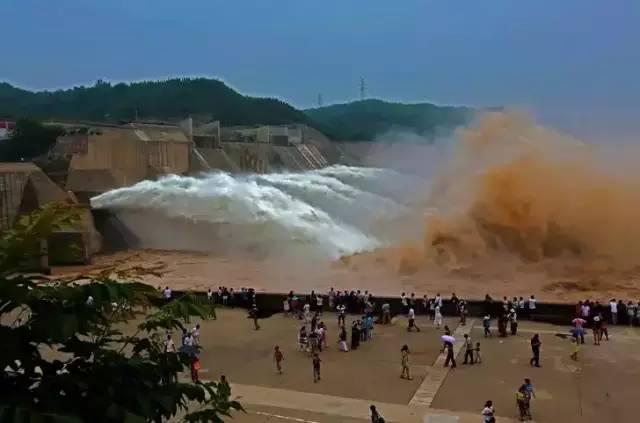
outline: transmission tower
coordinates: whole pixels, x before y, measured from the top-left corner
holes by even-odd
[[[363,77],[361,77],[360,80],[360,100],[364,100],[365,98],[366,88],[365,81]]]
[[[322,107],[323,105],[323,98],[322,93],[318,93],[317,101],[318,105],[318,107]]]

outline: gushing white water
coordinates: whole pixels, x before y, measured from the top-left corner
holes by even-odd
[[[91,200],[93,208],[107,208],[117,212],[125,211],[148,212],[165,217],[215,225],[224,224],[237,244],[244,238],[253,245],[259,244],[274,249],[292,247],[308,249],[334,258],[342,255],[375,248],[388,242],[385,236],[376,235],[372,227],[387,219],[396,219],[409,213],[408,209],[394,200],[369,189],[378,182],[399,176],[390,170],[337,166],[321,170],[297,173],[234,175],[223,173],[211,173],[196,177],[170,175],[156,181],[143,181],[133,186],[114,190],[95,197]]]

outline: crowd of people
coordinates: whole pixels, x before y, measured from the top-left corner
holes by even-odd
[[[379,301],[367,290],[341,291],[332,289],[323,294],[313,291],[308,295],[298,295],[292,291],[282,300],[282,309],[286,317],[299,319],[302,323],[297,334],[298,350],[310,355],[314,384],[321,381],[321,352],[329,346],[329,335],[323,318],[336,318],[338,323],[337,344],[339,352],[347,352],[357,350],[362,342],[372,342],[376,324],[391,324],[393,314],[403,314],[407,319],[407,331],[421,331],[417,316],[426,315],[429,322],[438,329],[443,329],[441,353],[446,354],[444,365],[453,368],[457,366],[454,347],[456,341],[448,327],[443,322],[443,315],[458,317],[460,327],[466,326],[469,309],[467,302],[454,293],[445,300],[442,295],[416,297],[414,293],[400,295],[401,310],[396,310],[387,300]],[[578,361],[579,346],[585,343],[586,328],[591,328],[593,335],[593,343],[599,346],[602,339],[609,339],[607,324],[637,326],[639,317],[640,303],[611,299],[607,305],[589,300],[581,301],[576,305],[576,311],[569,337],[572,343],[571,358]],[[519,318],[535,319],[538,312],[538,305],[535,296],[523,297],[503,297],[501,301],[494,300],[490,295],[486,295],[482,307],[482,325],[485,338],[494,337],[492,321],[496,321],[497,337],[517,336]],[[255,330],[259,329],[255,290],[243,287],[235,292],[233,288],[219,287],[217,291],[207,290],[208,301],[231,307],[245,307],[253,319]],[[516,402],[521,420],[531,419],[531,399],[536,397],[531,380],[527,378],[516,390]],[[199,324],[190,331],[183,332],[180,352],[193,355],[192,380],[198,380],[199,363],[196,346],[199,341]],[[470,333],[466,333],[463,340],[464,364],[472,365],[482,363],[480,342],[473,342]],[[410,359],[411,353],[408,344],[400,348],[401,379],[411,380]],[[538,334],[533,334],[530,340],[532,355],[529,362],[532,367],[541,367],[540,354],[542,343]],[[277,374],[283,374],[285,355],[277,344],[272,352]],[[487,401],[482,411],[482,418],[485,423],[495,422],[495,409],[492,401]],[[375,407],[371,406],[371,422],[385,422]],[[176,350],[169,333],[165,344],[167,351]],[[171,299],[171,291],[168,287],[163,290],[164,299]],[[347,323],[347,316],[358,316]]]

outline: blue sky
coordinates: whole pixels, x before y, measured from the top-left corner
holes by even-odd
[[[31,89],[59,88],[94,82],[98,78],[114,81],[127,81],[187,75],[219,77],[243,93],[278,97],[299,107],[315,106],[317,94],[322,91],[325,104],[358,98],[360,75],[366,79],[368,95],[397,101],[432,101],[438,103],[480,105],[515,105],[532,111],[546,120],[568,126],[593,125],[596,117],[607,125],[634,127],[640,115],[640,2],[636,0],[383,0],[181,0],[3,0],[0,15],[0,37],[3,41],[0,79]]]

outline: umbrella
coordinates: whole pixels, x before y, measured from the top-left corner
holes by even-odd
[[[444,342],[455,343],[455,338],[453,336],[447,335],[443,335],[442,334],[441,339]]]

